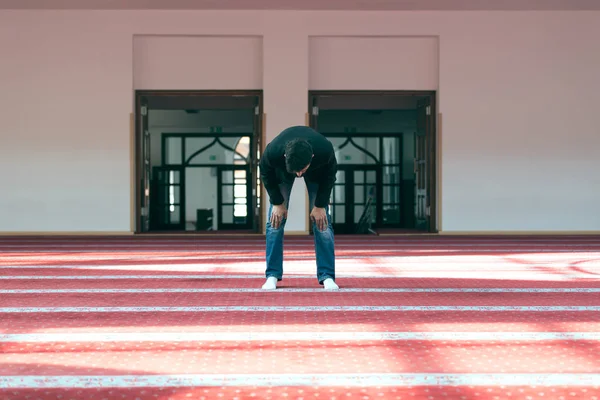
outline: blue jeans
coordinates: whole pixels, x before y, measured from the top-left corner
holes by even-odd
[[[320,285],[325,279],[330,278],[335,279],[335,264],[334,235],[332,227],[331,217],[329,211],[329,206],[325,206],[328,224],[326,230],[320,231],[313,221],[313,226],[315,250],[317,273],[317,278]],[[273,205],[270,203],[268,213],[266,227],[266,277],[276,277],[278,281],[282,280],[283,274],[283,250],[284,232],[285,224],[287,220],[284,218],[278,229],[273,228],[270,222]],[[307,187],[309,198],[309,209],[312,211],[318,188],[318,184],[305,181]],[[283,183],[279,185],[286,209],[289,209],[289,200],[293,183]]]

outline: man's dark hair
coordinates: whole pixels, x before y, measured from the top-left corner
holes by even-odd
[[[300,171],[312,162],[313,150],[309,142],[303,139],[296,138],[286,143],[285,150],[285,154],[286,168],[289,173],[295,173]]]

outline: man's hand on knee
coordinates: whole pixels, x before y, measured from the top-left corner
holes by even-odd
[[[284,204],[280,204],[282,205],[274,205],[272,208],[270,221],[271,225],[274,229],[278,229],[282,223],[283,219],[287,218],[287,210]]]
[[[326,210],[325,208],[314,207],[311,212],[310,215],[311,218],[315,223],[317,227],[320,231],[324,231],[327,229],[328,223],[327,219]]]

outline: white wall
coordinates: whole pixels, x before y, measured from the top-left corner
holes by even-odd
[[[133,40],[133,79],[135,89],[159,90],[220,89],[243,90],[262,89],[262,38],[258,36],[184,36],[162,35],[136,35]]]
[[[262,37],[262,85],[269,140],[285,127],[304,123],[309,85],[309,36],[423,36],[439,38],[439,110],[443,115],[441,146],[441,228],[445,231],[575,231],[600,230],[600,213],[595,211],[600,201],[600,139],[596,108],[600,101],[600,12],[346,12],[242,11],[238,12],[200,11],[0,11],[0,180],[3,186],[0,198],[0,232],[51,231],[129,231],[131,206],[129,114],[133,111],[133,35],[229,35]],[[304,230],[306,217],[302,205],[291,213],[288,230]],[[357,68],[337,85],[358,85],[364,77]],[[291,203],[303,205],[305,195],[297,189]],[[370,62],[357,58],[357,64]]]
[[[309,85],[311,90],[438,90],[438,53],[438,37],[412,37],[408,36],[396,37],[362,37],[316,36],[309,39]]]

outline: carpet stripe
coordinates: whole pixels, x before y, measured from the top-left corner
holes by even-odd
[[[199,280],[206,279],[265,279],[264,275],[253,274],[241,275],[212,275],[208,274],[172,275],[155,275],[150,274],[146,275],[44,275],[40,276],[36,275],[6,275],[0,276],[0,280],[128,280],[151,279],[178,279],[188,280],[195,279]],[[401,278],[428,278],[432,277],[443,278],[466,278],[460,274],[471,274],[469,271],[465,271],[444,275],[440,275],[440,271],[431,270],[433,271],[417,271],[413,273],[410,271],[400,271],[396,274],[387,274],[383,273],[374,275],[373,273],[336,274],[336,278],[350,278],[373,279],[392,278],[396,279]],[[529,273],[526,271],[497,271],[496,274],[504,274],[504,279],[536,279],[538,281],[544,277],[553,281],[567,281],[589,277],[584,273],[566,273],[562,275],[553,275],[546,273]],[[286,274],[284,279],[307,279],[316,280],[315,274],[298,275]],[[492,279],[492,274],[487,272],[488,279]],[[508,276],[508,272],[515,273]]]
[[[264,250],[265,242],[234,242],[228,241],[220,242],[210,241],[161,243],[157,242],[145,243],[104,243],[100,242],[78,243],[74,242],[66,243],[62,242],[54,243],[43,242],[35,243],[0,243],[0,248],[122,248],[167,248],[178,247],[215,249],[215,245],[233,245],[238,248],[243,247],[251,247]],[[500,248],[540,248],[575,247],[600,247],[600,241],[593,241],[583,242],[579,240],[575,241],[537,242],[452,242],[421,242],[383,241],[377,240],[366,243],[369,247],[393,246],[395,248],[463,248],[484,247],[489,248],[493,247]],[[285,244],[286,249],[298,247],[309,248],[315,244],[307,242],[290,242]],[[336,247],[351,247],[359,244],[364,246],[366,242],[353,242],[336,240]]]
[[[528,257],[555,257],[597,256],[600,252],[600,247],[576,247],[542,249],[538,248],[512,248],[498,249],[494,248],[470,249],[424,248],[373,247],[368,250],[359,251],[356,247],[350,247],[336,246],[336,259],[350,259],[354,257],[362,259],[373,257],[437,257],[451,258],[460,257],[499,257],[524,254]],[[221,252],[212,249],[178,248],[171,247],[163,249],[110,248],[105,250],[92,247],[83,247],[79,249],[42,249],[0,249],[0,254],[15,259],[27,257],[32,257],[32,262],[36,264],[35,257],[46,257],[55,258],[59,257],[84,259],[88,257],[98,258],[114,256],[133,258],[140,257],[175,257],[208,259],[212,257],[223,257],[234,260],[259,260],[264,259],[264,250],[258,249],[247,249],[239,251]],[[314,256],[314,250],[303,248],[285,248],[285,258],[309,259]]]
[[[103,313],[117,313],[164,312],[285,312],[329,312],[333,311],[342,312],[356,311],[360,312],[421,311],[462,311],[495,312],[519,311],[528,312],[558,312],[581,311],[600,311],[600,306],[212,306],[197,306],[195,307],[8,307],[0,308],[0,313]]]
[[[264,279],[265,275],[212,275],[206,274],[208,275],[92,275],[88,276],[76,275],[57,275],[39,276],[35,275],[23,276],[0,276],[0,280],[50,280],[57,279],[80,280],[111,279],[131,279],[135,280],[140,279]],[[311,275],[286,275],[285,279],[316,279],[315,274]],[[382,275],[374,277],[387,277]],[[390,277],[394,277],[396,275],[390,275]]]
[[[125,332],[123,333],[48,333],[26,334],[0,334],[0,342],[38,343],[59,342],[69,343],[100,342],[185,342],[212,341],[232,341],[236,342],[257,341],[402,341],[416,340],[421,341],[564,341],[600,341],[600,332],[256,332],[252,333],[238,332],[201,332],[175,333],[161,332],[157,333],[139,332]]]
[[[600,288],[340,288],[340,291],[330,292],[326,293],[442,293],[600,293]],[[99,294],[110,293],[222,293],[264,293],[264,289],[250,288],[218,288],[202,289],[192,288],[188,289],[184,288],[167,288],[145,289],[141,288],[123,289],[118,289],[108,288],[106,289],[0,289],[0,294],[56,294],[79,293]],[[279,288],[276,293],[324,293],[323,288]]]
[[[0,270],[85,270],[92,271],[101,269],[116,270],[124,270],[133,267],[181,269],[195,271],[199,271],[213,265],[219,265],[219,268],[239,268],[236,257],[223,256],[219,255],[220,262],[215,262],[214,256],[201,257],[195,256],[173,256],[143,259],[138,258],[116,259],[117,263],[107,264],[99,264],[92,257],[88,260],[78,260],[61,259],[56,261],[62,263],[50,265],[44,264],[0,265]],[[399,268],[406,267],[407,265],[440,269],[441,268],[455,268],[459,266],[461,270],[474,271],[479,271],[483,268],[489,269],[524,268],[518,261],[510,261],[494,258],[474,260],[470,259],[456,260],[460,257],[435,256],[431,257],[410,257],[387,255],[356,256],[336,256],[336,260],[340,260],[340,265],[349,266],[356,266],[356,263],[351,263],[352,260],[368,260],[367,262],[361,261],[363,268],[371,268],[375,265],[369,264],[373,259],[377,259],[377,266],[385,263],[386,267]],[[551,261],[543,260],[532,260],[528,262],[540,265],[567,267],[574,261],[572,258],[564,259],[555,258]],[[583,258],[576,261],[584,264],[586,269],[600,268],[600,261],[591,257],[590,253],[578,255]],[[292,256],[285,259],[289,262],[293,261],[300,265],[307,265],[304,261],[309,260],[314,261],[314,256],[300,257]],[[243,264],[247,266],[264,265],[262,261],[251,261]],[[89,261],[94,261],[94,263],[72,265],[72,261],[82,262]],[[155,263],[158,261],[172,261],[167,264]],[[257,257],[248,257],[248,259],[255,260]],[[186,259],[195,263],[185,263]],[[109,262],[110,258],[102,261]]]
[[[199,387],[226,386],[296,386],[355,387],[378,386],[418,386],[422,385],[445,386],[463,385],[468,386],[525,386],[533,385],[542,386],[591,386],[600,385],[600,374],[561,374],[557,373],[537,374],[490,374],[450,374],[422,373],[394,374],[377,373],[376,374],[209,374],[163,375],[128,375],[106,376],[0,376],[0,388],[60,388],[119,387],[177,387],[194,386]]]
[[[529,253],[550,254],[559,253],[570,254],[577,253],[596,254],[600,253],[600,247],[593,248],[588,246],[580,248],[556,248],[556,247],[545,249],[535,248],[469,249],[462,250],[458,249],[429,248],[423,249],[410,248],[386,247],[373,251],[364,251],[360,254],[344,255],[343,251],[357,250],[354,246],[347,248],[336,245],[336,250],[339,254],[335,257],[344,259],[354,257],[365,258],[372,257],[369,253],[385,252],[386,256],[395,254],[399,255],[424,254],[434,255],[439,254],[452,255],[460,251],[460,256],[467,256],[480,255],[485,252],[491,255],[505,255],[511,253],[516,253],[525,252]],[[99,255],[104,253],[111,254],[124,254],[138,250],[135,248],[118,248],[112,247],[108,250],[97,249],[92,246],[87,246],[80,249],[64,249],[59,250],[42,248],[20,249],[8,249],[0,250],[0,253],[10,253],[11,256],[21,256],[24,254],[36,253],[53,254],[66,254],[71,253],[81,255],[83,249],[87,254],[82,255]],[[164,249],[149,248],[149,249],[138,249],[148,255],[155,253],[168,253],[193,252],[195,256],[200,257],[204,256],[209,257],[215,257],[212,254],[204,255],[200,249],[186,247],[180,248],[169,247]],[[218,257],[226,257],[232,259],[256,259],[257,255],[243,256],[239,256],[220,253]],[[298,258],[307,259],[315,256],[310,254],[298,256]],[[307,251],[311,252],[314,250],[301,248],[294,251]],[[248,249],[243,252],[259,251],[259,249]],[[264,251],[260,249],[261,253],[260,258],[264,258]]]

